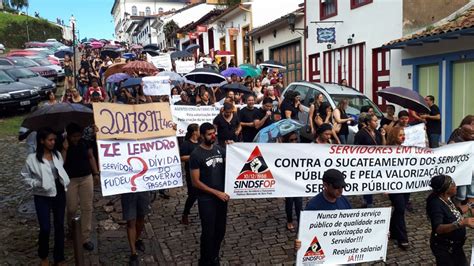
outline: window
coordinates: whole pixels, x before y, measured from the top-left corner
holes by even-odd
[[[145,12],[146,16],[150,16],[151,14],[151,8],[150,7],[146,7],[146,8]]]
[[[320,20],[323,20],[337,15],[337,0],[320,0]]]
[[[139,14],[139,16],[144,16],[146,14],[142,11],[140,11]]]
[[[158,10],[158,14],[159,12],[160,14],[164,12],[164,10],[161,6]]]
[[[373,2],[373,0],[351,0],[351,9],[353,9],[363,6],[367,4],[369,4]]]
[[[132,16],[137,16],[137,7],[136,6],[132,6]]]

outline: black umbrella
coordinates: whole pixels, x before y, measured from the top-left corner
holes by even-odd
[[[159,54],[159,52],[155,50],[149,49],[145,49],[140,53],[144,54],[148,53],[149,54],[152,56],[158,56]]]
[[[218,72],[212,69],[208,68],[197,68],[185,75],[184,77],[187,83],[193,84],[198,86],[201,85],[205,85],[210,87],[219,86],[226,84],[226,78],[223,76]]]
[[[185,51],[190,52],[192,52],[197,49],[201,47],[197,44],[192,44],[188,46],[185,48]]]
[[[36,131],[44,127],[49,127],[56,131],[62,132],[68,124],[73,122],[83,127],[93,124],[93,110],[81,104],[67,103],[57,103],[59,104],[47,105],[42,107],[27,116],[24,120],[21,126],[31,130]]]
[[[120,56],[120,53],[116,51],[112,50],[103,50],[100,52],[101,56],[101,57],[105,58],[106,56],[110,56],[109,57],[114,59]]]
[[[59,58],[63,58],[66,56],[64,55],[68,55],[70,56],[74,53],[72,51],[68,50],[59,50],[53,54],[55,55],[54,56]]]
[[[140,78],[131,78],[127,79],[123,82],[121,87],[123,88],[132,87],[136,86],[141,85],[142,79]]]
[[[225,84],[220,88],[226,91],[231,91],[243,93],[252,93],[249,89],[249,88],[240,83],[233,83],[229,84]]]
[[[430,113],[431,109],[427,106],[423,97],[417,92],[413,90],[401,87],[390,87],[376,92],[378,95],[387,101],[397,104],[405,108],[421,113]]]
[[[287,68],[281,63],[277,61],[273,60],[267,60],[260,64],[261,67],[278,68],[285,69]]]
[[[191,57],[194,55],[186,51],[175,51],[170,54],[171,59],[175,59],[182,58]]]
[[[155,44],[149,44],[144,46],[143,45],[143,49],[155,50],[159,50],[159,47]]]

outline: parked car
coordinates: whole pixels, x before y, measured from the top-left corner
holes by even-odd
[[[40,96],[45,97],[47,92],[52,91],[56,94],[56,83],[49,80],[40,76],[36,73],[26,68],[6,66],[1,66],[0,68],[15,81],[30,85],[39,90]]]
[[[34,106],[35,106],[40,102],[41,98],[39,94],[39,89],[35,89],[33,86],[18,82],[11,78],[4,70],[0,70],[0,110],[15,110],[24,108],[29,109]]]
[[[53,64],[47,59],[43,57],[26,57],[30,59],[31,59],[41,66],[43,66],[48,67],[53,69],[57,72],[58,76],[58,79],[61,79],[65,77],[65,73],[63,68],[61,66]]]
[[[355,118],[356,122],[362,106],[371,106],[374,110],[375,114],[380,118],[384,115],[377,106],[368,98],[363,94],[353,88],[339,85],[338,84],[320,83],[315,83],[302,81],[300,82],[294,82],[289,84],[282,93],[285,95],[290,91],[297,91],[300,95],[304,111],[299,113],[299,121],[306,126],[300,130],[300,135],[307,140],[313,140],[314,138],[311,133],[309,122],[310,124],[309,109],[317,95],[322,94],[325,101],[329,102],[334,110],[341,100],[347,98],[349,101],[349,106],[346,111],[347,114]],[[353,143],[353,138],[358,129],[357,124],[352,124],[349,129],[348,143]]]
[[[0,65],[7,65],[13,66],[24,67],[29,69],[45,78],[49,79],[50,80],[57,80],[58,73],[53,69],[48,67],[41,66],[32,60],[24,57],[1,57],[0,60]]]
[[[5,46],[4,45],[0,43],[0,53],[2,53],[2,55],[5,51]]]
[[[61,65],[61,63],[64,59],[59,58],[55,56],[54,55],[54,51],[48,48],[28,48],[24,50],[17,50],[9,52],[7,56],[22,57],[45,57],[51,63],[55,65]]]

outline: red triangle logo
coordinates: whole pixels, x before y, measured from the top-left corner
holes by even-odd
[[[236,180],[255,179],[274,179],[272,174],[265,161],[258,146],[252,151],[252,152],[246,162]]]
[[[313,240],[307,250],[304,256],[324,256],[324,252],[316,236],[315,236]]]

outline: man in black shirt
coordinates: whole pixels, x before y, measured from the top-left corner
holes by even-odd
[[[255,118],[254,123],[257,130],[258,131],[262,128],[264,128],[270,125],[274,122],[275,122],[274,113],[272,112],[273,108],[273,101],[270,97],[265,97],[262,102],[262,106],[258,111]]]
[[[193,186],[198,189],[198,206],[202,229],[200,241],[200,256],[199,265],[219,265],[219,256],[221,243],[224,238],[226,228],[227,208],[227,203],[229,196],[224,192],[225,182],[225,151],[220,147],[214,144],[216,140],[215,129],[213,125],[209,123],[205,123],[200,126],[200,134],[203,141],[191,154],[189,162]]]
[[[233,104],[225,102],[223,106],[223,112],[218,115],[214,118],[213,123],[217,131],[218,137],[217,135],[219,145],[222,147],[225,147],[225,144],[229,144],[237,141],[237,137],[240,133],[241,130],[240,121],[237,115],[233,112],[234,108]]]
[[[186,91],[182,91],[180,94],[180,98],[182,98],[173,105],[190,105],[189,100],[189,99],[188,95]]]
[[[425,114],[420,116],[426,124],[427,132],[429,143],[430,148],[435,148],[439,147],[439,143],[441,132],[441,120],[439,107],[434,103],[435,99],[433,95],[429,95],[424,98],[426,103],[430,108],[431,110],[429,114]]]
[[[252,142],[255,137],[257,133],[257,130],[255,126],[255,118],[259,112],[258,109],[254,108],[255,101],[255,97],[253,95],[249,95],[246,100],[246,102],[247,106],[243,108],[239,111],[239,116],[240,124],[242,128],[242,138],[243,142]]]

